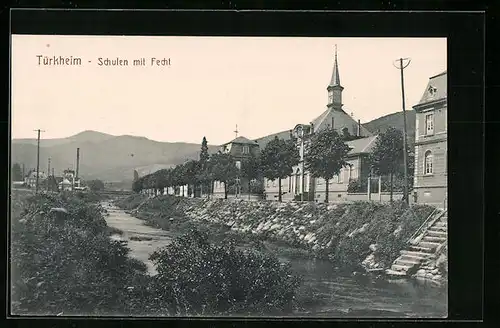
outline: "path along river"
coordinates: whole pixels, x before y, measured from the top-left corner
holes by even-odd
[[[304,276],[304,281],[299,293],[313,300],[304,312],[296,313],[297,316],[343,317],[424,318],[445,318],[447,311],[447,289],[439,287],[431,286],[409,280],[391,281],[364,276],[347,276],[338,272],[330,262],[324,260],[285,258],[281,256],[280,260],[290,262],[295,273]],[[149,254],[159,247],[167,246],[174,236],[170,232],[144,225],[144,222],[107,203],[102,204],[107,210],[109,214],[106,219],[108,225],[122,231],[123,235],[113,235],[112,238],[126,240],[131,251],[131,256],[140,260],[147,264],[150,274],[156,274],[153,264],[148,260]],[[144,240],[133,240],[137,238]]]

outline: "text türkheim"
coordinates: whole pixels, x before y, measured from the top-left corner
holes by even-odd
[[[148,59],[144,57],[131,60],[115,57],[116,58],[99,57],[96,62],[98,66],[166,66],[170,66],[171,62],[170,58],[160,58],[152,57]],[[63,56],[52,56],[36,55],[39,66],[81,66],[83,62],[80,57],[75,57],[71,56],[67,57]],[[88,59],[88,63],[92,64],[92,61]]]

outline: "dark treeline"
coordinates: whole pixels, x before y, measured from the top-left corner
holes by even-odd
[[[284,140],[277,137],[269,142],[257,155],[251,154],[242,160],[241,167],[237,167],[235,157],[228,153],[219,152],[211,155],[208,152],[207,139],[203,138],[199,159],[189,161],[168,169],[163,169],[136,179],[133,184],[133,191],[153,190],[155,194],[163,193],[164,188],[173,188],[176,194],[199,196],[213,194],[215,180],[224,183],[224,192],[226,200],[230,188],[243,178],[248,182],[248,191],[253,183],[261,186],[253,189],[263,193],[263,177],[273,181],[278,179],[279,193],[279,201],[282,201],[281,180],[286,178],[292,174],[294,166],[298,165],[300,161],[299,149],[296,145],[297,139],[293,136],[288,140]],[[315,178],[322,178],[328,181],[340,173],[341,169],[350,165],[346,160],[350,149],[346,142],[357,138],[346,134],[338,134],[334,129],[327,129],[320,132],[309,135],[305,144],[305,165]],[[370,157],[371,171],[376,174],[390,177],[390,184],[387,189],[391,191],[391,201],[393,186],[402,186],[403,166],[403,136],[401,131],[390,127],[386,132],[380,134]],[[361,191],[367,181],[351,181],[350,188],[353,192]],[[413,172],[413,164],[412,155],[409,151],[408,172]],[[410,185],[413,180],[410,176]]]

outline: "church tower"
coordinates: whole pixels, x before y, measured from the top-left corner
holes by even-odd
[[[342,92],[344,88],[341,86],[340,81],[338,65],[337,58],[337,47],[335,44],[335,57],[333,70],[331,79],[330,83],[327,88],[328,96],[328,102],[327,106],[329,109],[342,110]]]

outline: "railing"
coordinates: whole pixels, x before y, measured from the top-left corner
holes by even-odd
[[[408,238],[407,244],[410,244],[412,240],[422,233],[424,229],[424,227],[428,227],[430,226],[447,211],[445,210],[441,213],[438,215],[436,215],[439,210],[438,208],[435,208],[420,227],[415,231],[409,239]]]

